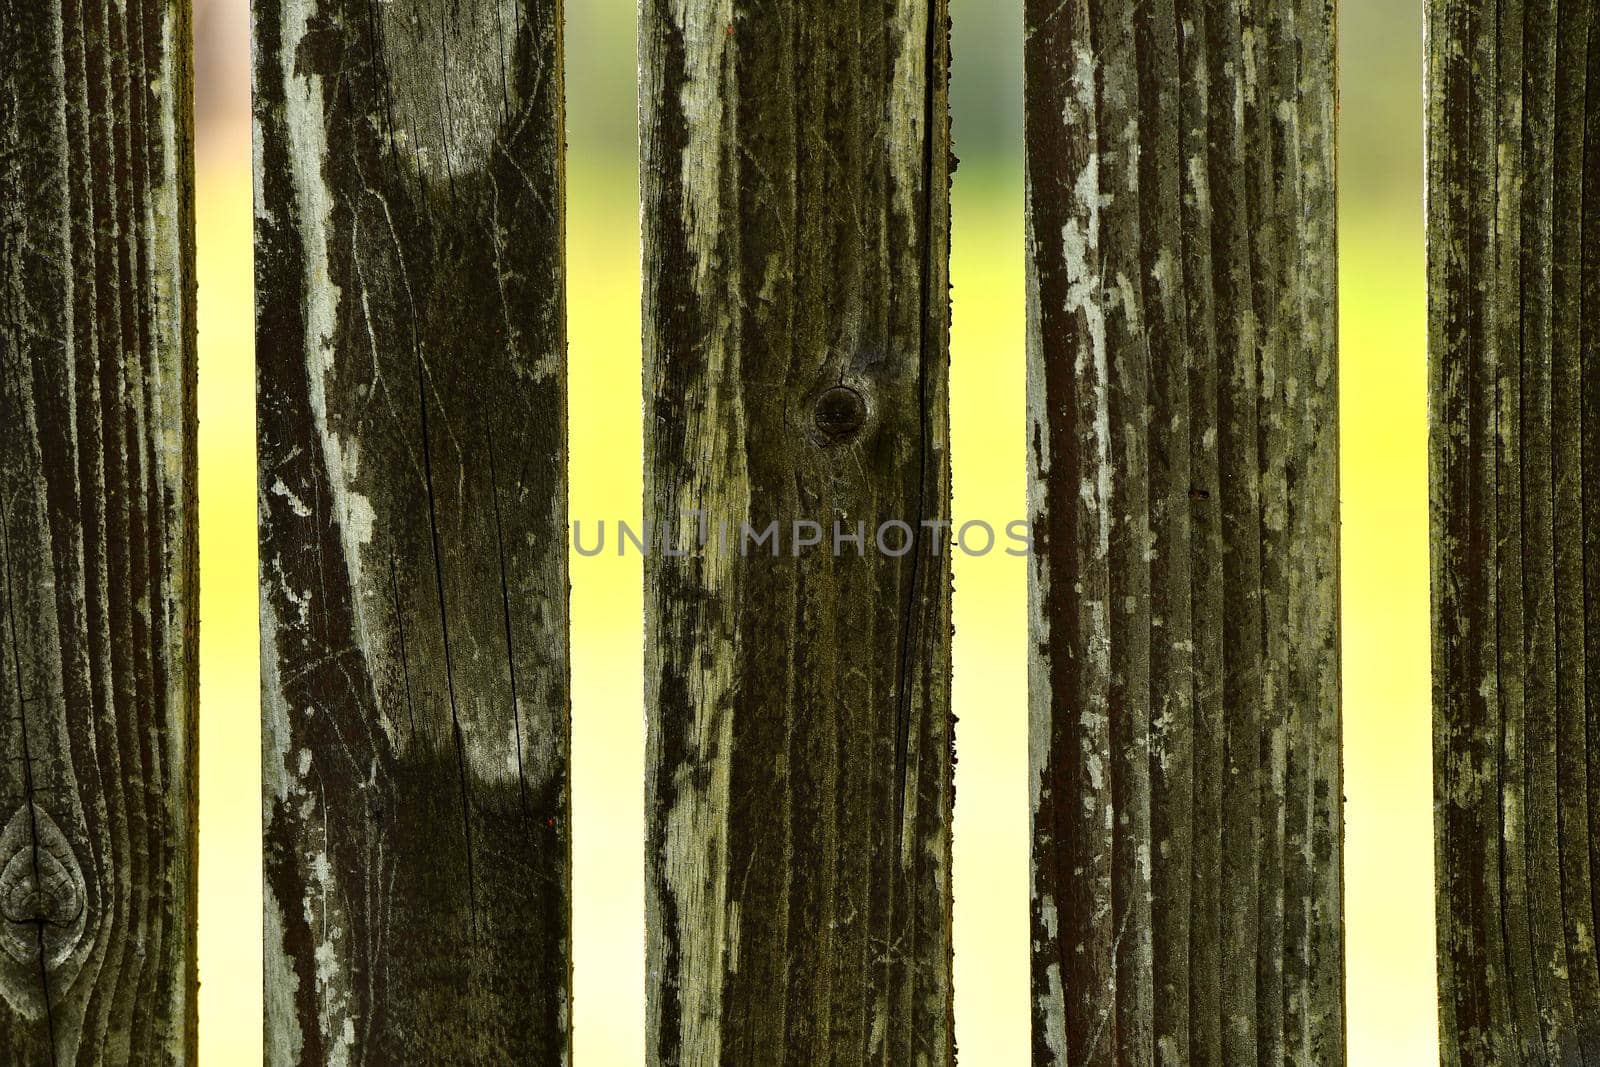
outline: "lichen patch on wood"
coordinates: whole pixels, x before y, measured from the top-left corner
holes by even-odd
[[[378,45],[390,75],[389,103],[392,147],[431,181],[448,182],[481,169],[493,151],[503,124],[523,107],[519,93],[538,90],[538,83],[546,77],[559,77],[559,71],[543,68],[543,56],[529,77],[516,77],[514,46],[524,14],[520,0],[416,0],[376,4]]]

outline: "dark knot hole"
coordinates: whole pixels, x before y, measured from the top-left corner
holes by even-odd
[[[829,442],[837,442],[856,436],[867,422],[867,405],[861,394],[852,388],[840,385],[827,389],[817,398],[814,417],[814,423],[819,433]]]

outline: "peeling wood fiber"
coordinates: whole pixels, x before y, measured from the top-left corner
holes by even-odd
[[[1338,554],[1334,10],[1327,0],[1027,0],[1025,60],[1028,205],[1029,473],[1035,552],[1030,585],[1033,1057],[1036,1064],[1173,1067],[1343,1063],[1344,1056]]]
[[[1427,159],[1436,865],[1441,1049],[1446,1065],[1600,1065],[1600,967],[1593,938],[1600,905],[1600,746],[1600,658],[1590,646],[1600,634],[1600,166],[1600,6],[1590,0],[1431,0],[1427,9]]]
[[[645,292],[646,514],[682,556],[655,551],[646,565],[648,1058],[652,1064],[952,1064],[950,821],[953,801],[949,551],[926,523],[950,520],[947,436],[949,175],[948,18],[944,0],[904,0],[868,6],[741,0],[644,0],[640,32]],[[896,557],[872,550],[873,531],[893,519],[916,530],[912,550]],[[759,531],[776,520],[784,531],[780,553],[738,555],[742,523]],[[788,532],[794,519],[821,523],[824,544],[794,555]],[[867,551],[830,545],[835,520],[847,535],[865,523]],[[692,550],[700,512],[713,544]],[[733,543],[717,545],[725,522]]]
[[[0,661],[0,1059],[9,1064],[158,1065],[194,1062],[196,1035],[196,818],[197,634],[195,320],[189,4],[181,0],[0,0]]]
[[[568,585],[566,540],[561,12],[556,0],[258,0],[254,6],[257,353],[265,867],[266,1057],[269,1064],[566,1063],[570,1048],[570,918]]]

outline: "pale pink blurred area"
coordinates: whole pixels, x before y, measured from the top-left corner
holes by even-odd
[[[250,51],[249,0],[194,0],[193,16],[194,40],[196,147],[199,167],[217,164],[247,165],[249,157],[250,105]]]

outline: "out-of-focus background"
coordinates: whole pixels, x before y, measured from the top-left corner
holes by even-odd
[[[1359,1067],[1437,1063],[1432,892],[1424,315],[1421,174],[1421,3],[1344,0],[1341,6],[1341,245],[1347,930],[1350,1062]],[[254,502],[248,0],[195,0],[201,375],[202,688],[201,1045],[205,1065],[260,1062],[259,740]],[[1024,509],[1021,86],[1021,0],[954,0],[954,110],[959,166],[954,190],[952,423],[956,517],[1009,521]],[[632,0],[567,0],[572,515],[638,520],[641,495],[634,15]],[[996,553],[957,559],[955,686],[959,752],[955,844],[957,1028],[964,1061],[983,1064],[1027,1063],[1025,563]],[[573,624],[576,1060],[587,1067],[638,1064],[643,1060],[642,782],[643,748],[640,560],[573,556]]]

